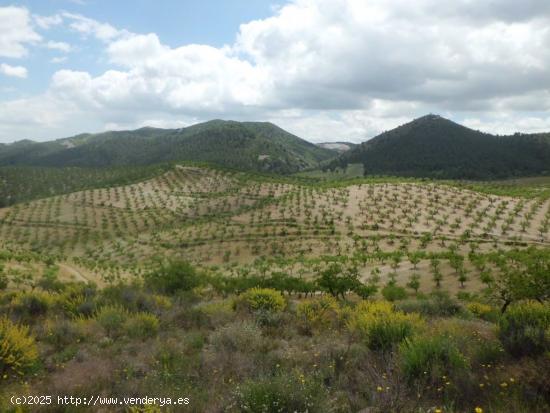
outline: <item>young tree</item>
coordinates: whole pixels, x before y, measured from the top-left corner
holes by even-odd
[[[409,280],[407,284],[407,287],[411,288],[416,293],[418,293],[418,290],[420,286],[420,275],[417,273],[411,273]]]

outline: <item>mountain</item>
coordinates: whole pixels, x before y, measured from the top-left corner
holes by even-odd
[[[322,143],[318,143],[317,146],[323,148],[332,150],[338,153],[343,153],[348,151],[352,149],[358,145],[353,143],[347,142],[324,142]]]
[[[497,136],[473,130],[436,115],[427,115],[389,131],[385,132],[347,152],[327,164],[323,169],[332,169],[352,163],[363,163],[366,175],[391,175],[452,179],[490,179],[550,174],[550,134],[517,134],[509,136]]]
[[[291,173],[303,169],[317,166],[319,162],[328,160],[336,155],[330,150],[321,148],[285,131],[273,124],[262,122],[242,122],[214,120],[180,129],[163,129],[147,127],[131,131],[113,131],[97,134],[83,134],[68,138],[41,143],[26,140],[0,146],[0,166],[81,167],[106,167],[146,165],[174,161],[185,161],[204,162],[226,167],[246,170]]]

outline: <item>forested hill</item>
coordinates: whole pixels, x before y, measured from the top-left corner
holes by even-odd
[[[290,173],[306,168],[317,166],[320,161],[325,161],[335,156],[333,151],[319,147],[285,131],[272,123],[226,121],[215,120],[179,129],[161,129],[147,127],[132,131],[120,131],[95,134],[83,134],[68,138],[41,143],[26,140],[7,145],[0,145],[0,166],[81,167],[99,167],[148,165],[170,161],[184,161],[205,162],[220,166],[245,170]]]
[[[550,174],[550,134],[517,134],[510,136],[497,136],[473,130],[436,115],[427,115],[382,134],[343,154],[338,158],[328,163],[327,169],[344,166],[351,163],[363,163],[366,175],[389,175],[457,179],[489,179],[546,174]]]

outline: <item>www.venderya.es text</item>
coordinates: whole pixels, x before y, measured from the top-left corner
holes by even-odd
[[[182,406],[190,404],[190,397],[184,397],[175,398],[167,397],[110,397],[95,395],[82,397],[68,396],[34,395],[36,396],[12,396],[10,399],[12,405],[51,405],[66,406],[70,405],[75,406],[139,406],[154,405],[162,407],[167,406]]]

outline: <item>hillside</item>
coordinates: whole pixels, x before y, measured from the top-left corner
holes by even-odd
[[[461,185],[400,178],[385,178],[322,182],[194,166],[173,165],[163,172],[137,182],[69,193],[0,208],[0,313],[0,339],[4,356],[0,411],[11,412],[13,395],[47,394],[52,396],[102,394],[119,398],[144,394],[190,398],[190,411],[263,412],[293,411],[319,413],[359,412],[374,404],[373,412],[463,413],[482,412],[548,412],[548,351],[550,260],[550,202],[547,180]],[[47,406],[39,411],[98,411],[95,407],[71,410]],[[115,412],[159,411],[140,406],[130,409],[103,409]],[[121,179],[117,169],[101,179]]]
[[[425,177],[449,179],[492,179],[546,174],[550,173],[550,134],[516,134],[512,136],[497,136],[473,130],[436,115],[428,115],[381,134],[374,138],[343,154],[336,160],[329,163],[327,170],[353,163],[360,163],[364,165],[366,175],[391,175]]]
[[[240,122],[215,120],[180,129],[143,128],[131,131],[114,131],[97,134],[83,134],[68,138],[39,144],[28,140],[0,146],[0,166],[81,167],[100,167],[148,165],[173,161],[208,162],[219,166],[245,170],[288,173],[315,166],[321,161],[330,159],[334,153],[299,138],[270,123]]]

